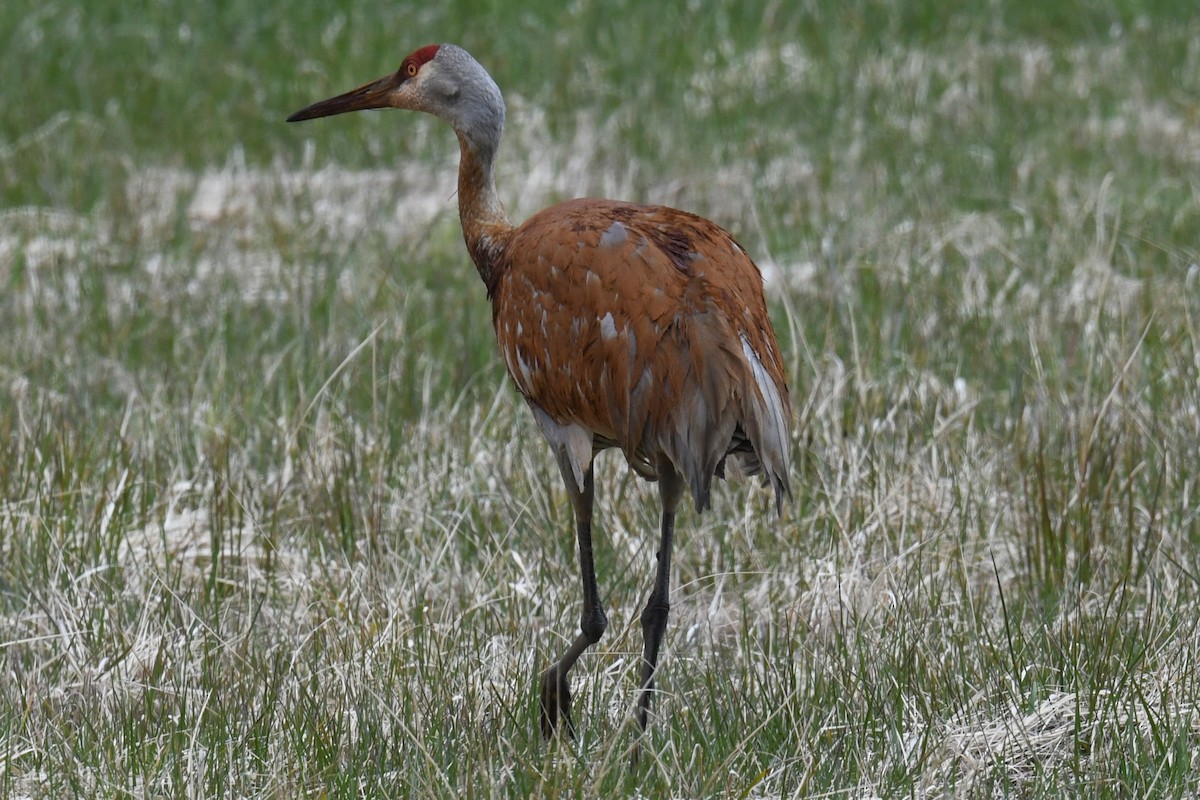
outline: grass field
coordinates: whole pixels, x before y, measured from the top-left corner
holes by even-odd
[[[1187,2],[912,2],[807,0],[663,5],[613,0],[415,4],[129,3],[14,0],[0,7],[0,503],[0,797],[847,797],[1194,797],[1200,790],[1200,20]],[[497,357],[486,299],[461,242],[454,196],[456,140],[439,122],[382,112],[286,126],[288,112],[394,69],[407,51],[436,40],[462,43],[493,73],[509,101],[498,188],[515,220],[559,199],[591,194],[684,206],[729,227],[761,265],[788,364],[795,414],[794,500],[780,520],[757,485],[720,486],[713,514],[682,513],[661,691],[641,773],[627,771],[643,602],[653,576],[658,497],[611,452],[599,459],[598,568],[612,626],[575,672],[577,741],[540,742],[534,680],[576,630],[580,603],[569,507],[555,467]]]

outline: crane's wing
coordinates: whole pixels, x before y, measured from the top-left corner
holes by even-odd
[[[509,240],[493,300],[495,330],[511,377],[533,408],[546,437],[568,458],[579,480],[592,455],[584,443],[620,446],[635,471],[653,478],[655,455],[663,452],[688,482],[698,510],[707,507],[712,476],[723,476],[726,457],[732,454],[752,473],[762,473],[775,489],[779,504],[789,490],[787,472],[790,459],[790,406],[778,343],[766,311],[760,272],[745,252],[722,228],[700,217],[669,208],[580,199],[557,205],[530,218]]]

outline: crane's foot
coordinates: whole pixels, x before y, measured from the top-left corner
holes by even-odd
[[[548,739],[552,737],[558,728],[560,720],[565,721],[567,733],[574,738],[574,726],[569,712],[570,702],[570,691],[566,671],[560,669],[560,663],[555,663],[541,675],[541,686],[540,725],[543,738]]]
[[[630,758],[629,770],[635,773],[639,770],[642,745],[642,739],[645,734],[639,734],[632,747]]]

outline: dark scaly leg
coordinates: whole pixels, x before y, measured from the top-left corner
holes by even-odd
[[[683,481],[673,465],[665,458],[660,458],[658,466],[658,482],[663,509],[660,545],[657,554],[657,570],[654,585],[641,617],[644,642],[640,689],[638,698],[637,717],[642,733],[646,730],[660,646],[665,632],[669,611],[670,567],[671,563],[675,512],[683,492]],[[636,767],[640,748],[636,744],[633,753],[633,762]]]
[[[572,467],[560,458],[560,465],[573,507],[576,524],[584,603],[579,634],[567,650],[541,677],[541,704],[540,725],[543,736],[548,739],[558,727],[560,719],[565,720],[568,732],[574,735],[573,724],[569,713],[570,701],[568,673],[585,650],[600,639],[608,624],[599,596],[592,549],[592,516],[594,489],[592,464],[587,465],[582,490],[577,487]]]

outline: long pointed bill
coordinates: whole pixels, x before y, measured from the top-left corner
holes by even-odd
[[[289,123],[368,109],[381,108],[390,106],[389,97],[403,82],[398,73],[393,73],[340,95],[314,103],[294,113],[286,119]]]

